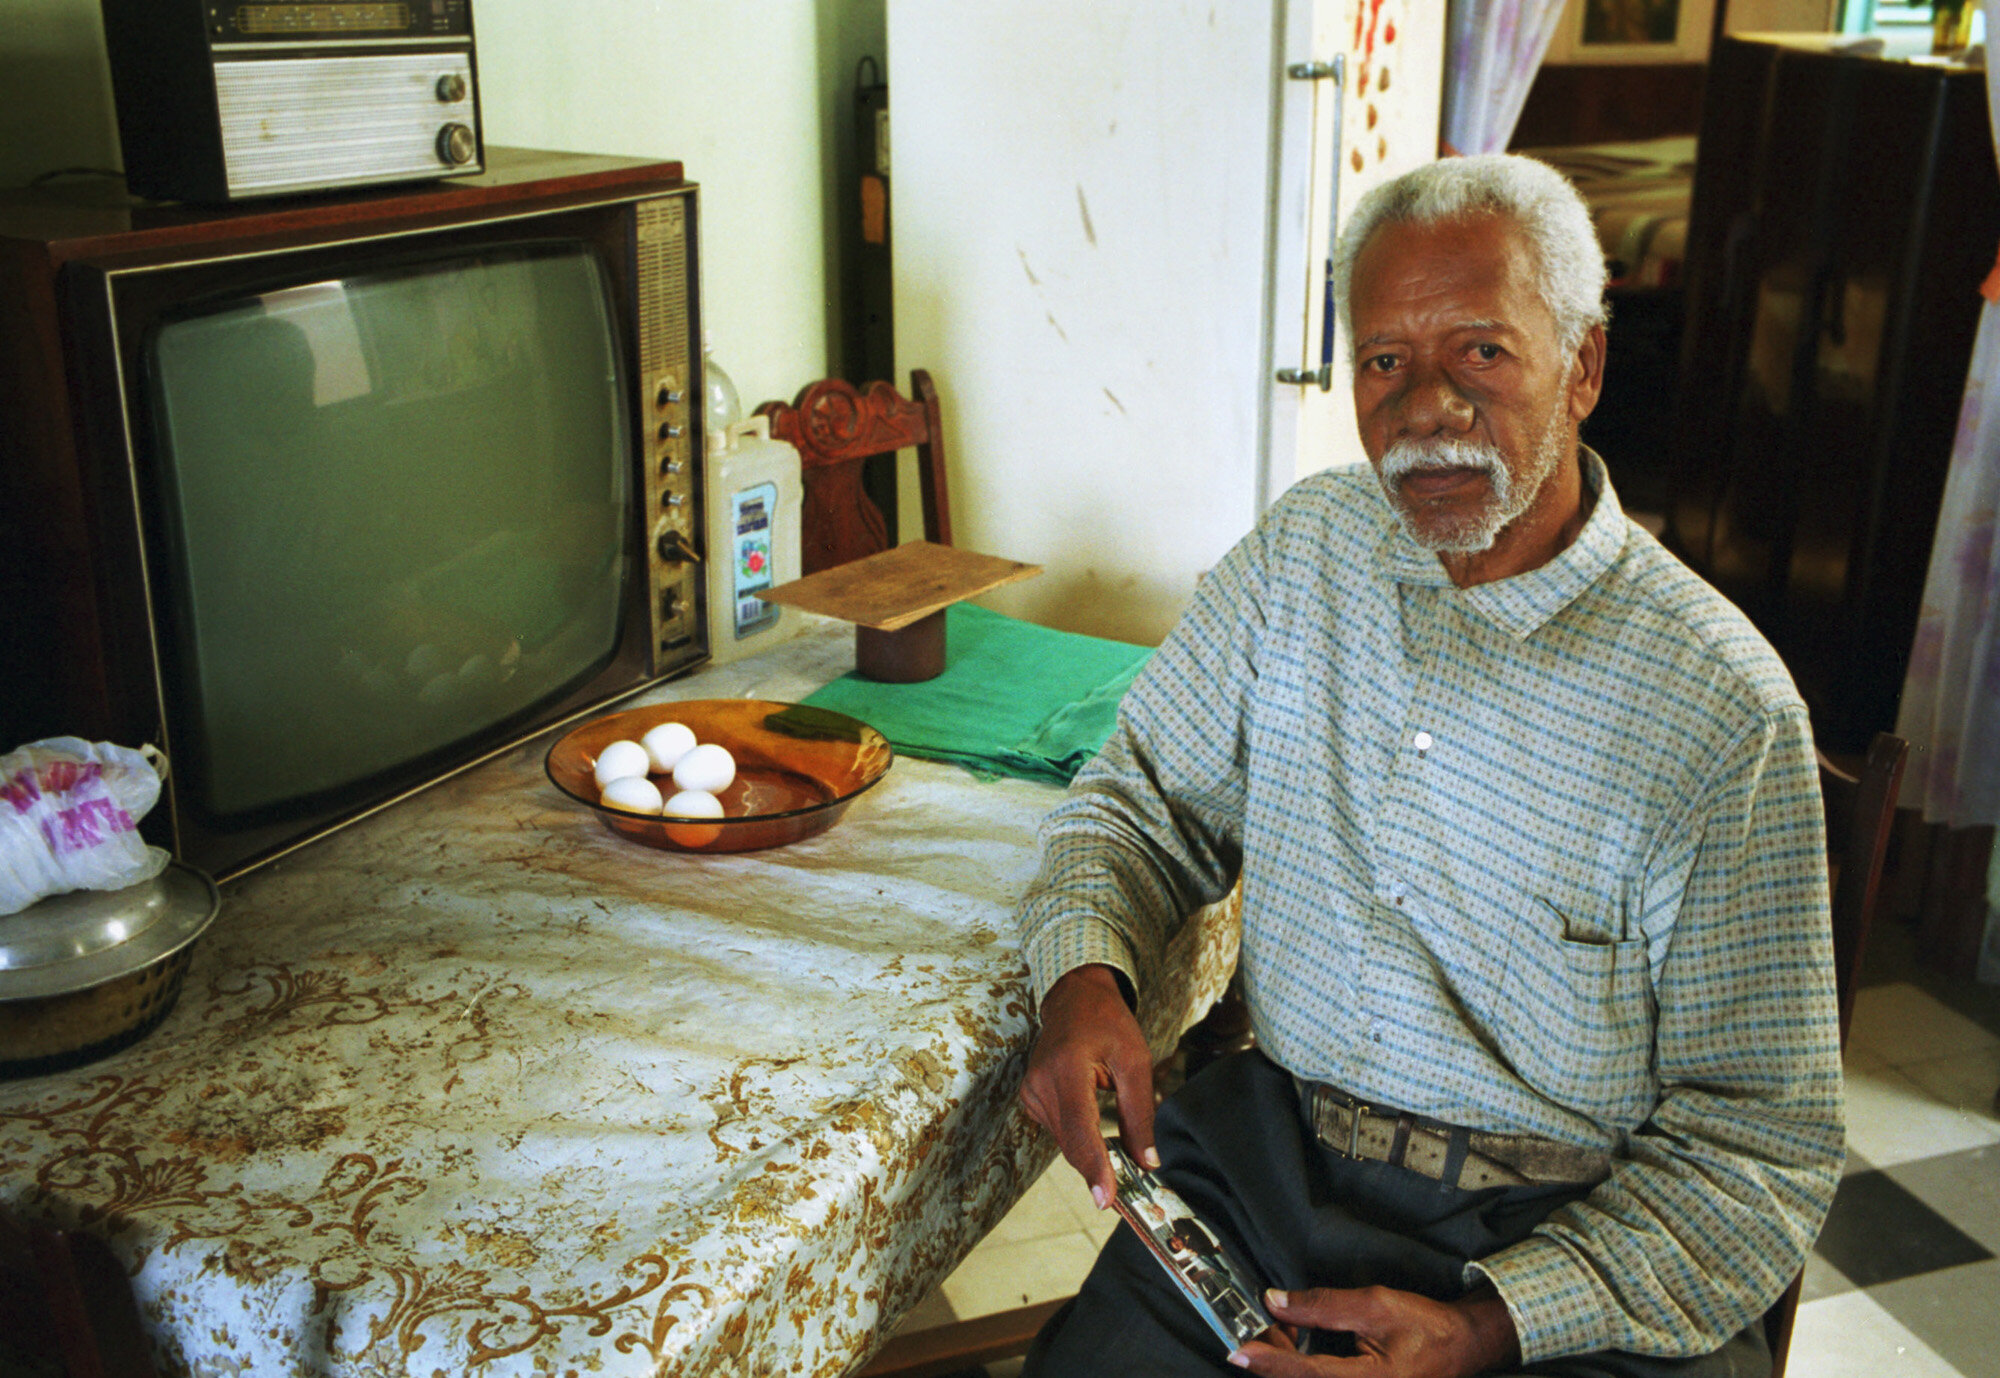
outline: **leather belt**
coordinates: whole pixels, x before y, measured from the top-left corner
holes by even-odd
[[[1322,1146],[1345,1157],[1385,1162],[1468,1191],[1498,1186],[1567,1184],[1593,1185],[1610,1175],[1610,1153],[1537,1136],[1497,1134],[1454,1126],[1406,1112],[1366,1105],[1330,1085],[1296,1078],[1305,1117]]]

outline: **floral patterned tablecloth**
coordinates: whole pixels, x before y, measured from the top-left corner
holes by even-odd
[[[401,1375],[839,1374],[850,1370],[1007,1209],[1053,1151],[1014,1102],[1031,1020],[1010,907],[1034,870],[1034,828],[1058,792],[1022,781],[978,782],[956,767],[904,759],[828,833],[780,850],[707,858],[653,851],[616,838],[543,778],[544,738],[225,886],[222,915],[200,942],[177,1008],[153,1035],[115,1057],[66,1073],[0,1085],[0,1202],[28,1216],[103,1236],[127,1264],[163,1373]],[[851,638],[831,623],[788,646],[651,691],[643,701],[709,697],[799,698],[851,664]],[[1184,934],[1186,983],[1151,1011],[1161,1046],[1220,991],[1235,957],[1233,926],[1216,912]]]

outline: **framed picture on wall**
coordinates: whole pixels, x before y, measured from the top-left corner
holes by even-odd
[[[1564,64],[1704,62],[1716,0],[1568,0],[1545,61]]]

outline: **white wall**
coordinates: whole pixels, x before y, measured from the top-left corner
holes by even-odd
[[[118,167],[119,159],[115,116],[103,43],[101,13],[97,0],[0,0],[5,19],[0,21],[0,97],[0,186],[18,186],[48,171],[69,167]]]
[[[487,139],[490,143],[679,159],[702,188],[705,305],[717,359],[733,374],[747,404],[785,396],[828,372],[825,229],[822,205],[820,48],[828,22],[837,27],[853,0],[480,0],[474,9]],[[0,0],[0,185],[19,185],[52,168],[120,165],[98,0]]]
[[[490,143],[678,159],[701,188],[704,303],[716,360],[732,375],[747,411],[765,399],[787,398],[828,371],[817,6],[806,0],[475,0],[480,86]]]
[[[889,7],[895,328],[899,374],[920,366],[937,373],[948,440],[954,536],[960,546],[1044,565],[1046,573],[980,600],[1004,612],[1071,630],[1154,643],[1181,613],[1198,573],[1214,563],[1253,523],[1260,453],[1269,131],[1275,76],[1269,18],[1216,23],[1181,6],[1153,14],[1145,3],[1020,0],[1006,8],[896,0]]]

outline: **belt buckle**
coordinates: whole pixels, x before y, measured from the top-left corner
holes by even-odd
[[[1329,1109],[1322,1118],[1331,1127],[1331,1109],[1342,1109],[1349,1113],[1349,1124],[1345,1154],[1350,1160],[1360,1160],[1359,1139],[1363,1116],[1371,1112],[1370,1106],[1326,1083],[1314,1083],[1315,1094]],[[1321,1141],[1325,1144],[1326,1138],[1322,1134]],[[1327,1143],[1326,1147],[1333,1148],[1333,1144]]]

